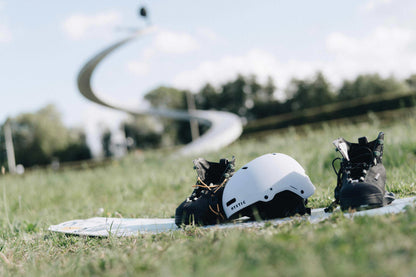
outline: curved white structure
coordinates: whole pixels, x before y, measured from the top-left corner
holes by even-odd
[[[129,42],[150,31],[150,29],[144,29],[108,47],[88,61],[80,71],[77,79],[79,90],[84,97],[98,104],[111,108],[123,111],[135,115],[151,115],[164,117],[181,120],[187,120],[196,119],[200,124],[209,125],[210,129],[201,137],[186,145],[180,151],[181,154],[193,154],[216,150],[228,145],[240,137],[242,131],[242,123],[240,118],[236,115],[232,113],[219,111],[213,111],[195,110],[190,113],[184,111],[160,109],[139,109],[122,105],[111,103],[111,101],[105,100],[91,89],[91,78],[94,71],[98,64],[111,53],[120,47]]]

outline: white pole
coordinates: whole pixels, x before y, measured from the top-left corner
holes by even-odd
[[[9,172],[14,174],[16,171],[16,166],[14,149],[10,124],[11,123],[7,122],[6,123],[4,126],[5,139],[7,156],[8,162]]]

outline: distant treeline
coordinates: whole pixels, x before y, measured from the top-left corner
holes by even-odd
[[[271,116],[248,122],[244,128],[244,134],[268,130],[319,122],[340,119],[346,119],[366,115],[370,112],[381,112],[403,108],[416,106],[416,91],[403,92],[391,93],[386,93],[379,95],[371,95],[354,99],[353,100],[339,101],[320,106],[307,108],[287,113]]]
[[[254,132],[267,129],[353,116],[373,111],[380,111],[416,105],[416,73],[403,80],[399,80],[393,77],[383,78],[377,74],[359,75],[353,80],[346,80],[336,89],[321,72],[317,72],[311,79],[292,79],[286,88],[279,90],[280,94],[283,90],[284,97],[276,98],[277,87],[272,78],[268,78],[265,83],[260,83],[255,75],[248,76],[238,75],[236,79],[217,86],[208,83],[198,91],[181,90],[171,87],[159,87],[146,94],[145,99],[154,107],[181,110],[186,110],[189,103],[194,103],[196,109],[229,111],[238,115],[247,121],[245,132]],[[85,130],[80,129],[66,128],[62,123],[60,114],[52,104],[34,113],[24,113],[6,121],[12,126],[16,158],[16,162],[25,166],[44,165],[59,161],[60,162],[79,161],[91,158],[91,152],[86,142]],[[145,116],[131,116],[119,126],[128,139],[122,146],[129,150],[168,147],[191,142],[190,122]],[[104,156],[112,157],[117,146],[113,145],[112,134],[109,130],[102,132],[101,140]],[[0,166],[7,166],[3,124],[0,129]],[[207,126],[200,126],[200,133],[206,132]]]
[[[9,124],[12,130],[13,136],[13,141],[16,163],[28,167],[39,165],[44,165],[61,162],[84,160],[91,158],[91,152],[86,142],[86,138],[84,130],[65,127],[61,120],[61,116],[55,106],[51,105],[47,106],[34,113],[23,113],[13,118],[7,119],[5,123],[0,126],[0,166],[7,167],[7,159],[4,132],[4,125]]]
[[[169,87],[160,87],[149,92],[145,97],[153,107],[183,110],[187,108],[187,97],[194,98],[196,109],[229,111],[237,114],[248,122],[245,131],[250,132],[258,131],[270,128],[278,128],[312,122],[353,116],[366,113],[370,111],[380,111],[416,105],[416,74],[410,76],[406,79],[400,80],[393,77],[383,78],[377,74],[358,75],[354,80],[344,80],[339,88],[335,88],[321,72],[317,72],[311,79],[292,79],[287,87],[283,90],[284,96],[282,101],[276,97],[277,87],[271,77],[263,84],[259,82],[256,76],[246,76],[238,75],[236,79],[216,87],[208,83],[196,92],[187,91]],[[132,137],[135,143],[132,148],[154,148],[191,142],[190,123],[171,120],[145,117],[135,117],[123,123],[123,127],[127,136]]]

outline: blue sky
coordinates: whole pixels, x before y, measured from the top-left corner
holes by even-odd
[[[264,81],[268,75],[273,77],[279,89],[278,93],[281,97],[291,77],[309,78],[320,69],[334,85],[339,85],[342,79],[350,79],[361,73],[378,73],[384,76],[392,75],[398,78],[405,78],[416,72],[416,1],[407,0],[295,1],[226,1],[154,0],[140,1],[122,0],[56,1],[46,0],[36,1],[0,0],[0,121],[23,112],[33,112],[50,103],[55,104],[62,113],[64,122],[69,126],[84,126],[92,137],[104,126],[115,126],[124,115],[98,106],[83,99],[77,89],[75,80],[79,70],[87,60],[100,50],[129,34],[126,28],[146,27],[146,23],[137,16],[138,7],[144,5],[148,8],[150,21],[157,31],[124,47],[104,61],[94,76],[93,83],[95,89],[122,102],[140,105],[142,95],[161,84],[196,90],[208,81],[217,85],[234,78],[238,73],[258,75],[260,81]]]

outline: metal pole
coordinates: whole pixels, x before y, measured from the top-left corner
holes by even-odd
[[[196,140],[199,136],[199,129],[198,120],[194,119],[190,119],[190,125],[191,131],[192,141]],[[196,109],[195,104],[195,100],[192,93],[190,92],[185,92],[186,94],[186,96],[188,111],[190,114]]]
[[[16,166],[14,149],[12,137],[12,133],[11,129],[10,124],[9,122],[6,122],[4,126],[5,139],[7,156],[8,162],[9,172],[14,174],[16,171]]]

